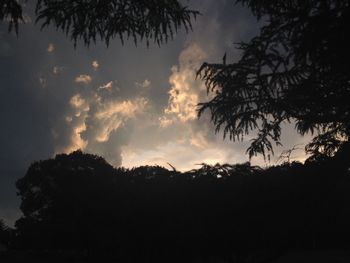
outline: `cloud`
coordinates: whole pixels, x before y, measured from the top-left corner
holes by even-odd
[[[159,117],[159,125],[161,128],[165,128],[173,124],[174,121],[166,116],[163,116]]]
[[[104,89],[110,91],[112,90],[113,86],[113,81],[110,81],[105,84],[101,85],[98,89]]]
[[[67,153],[79,149],[83,150],[104,156],[107,160],[117,166],[121,164],[121,151],[120,146],[127,143],[127,136],[123,135],[123,129],[128,126],[128,122],[143,114],[147,107],[148,101],[146,98],[137,96],[131,99],[122,99],[114,97],[102,92],[103,91],[99,89],[95,91],[74,94],[69,100],[70,112],[64,117],[64,121],[52,131],[56,140],[55,153],[63,152]],[[120,139],[122,135],[124,139]]]
[[[55,51],[55,47],[53,43],[49,43],[48,47],[47,48],[47,52],[51,53]]]
[[[134,98],[126,99],[114,98],[105,93],[98,93],[100,94],[95,94],[90,97],[90,108],[86,115],[84,122],[86,125],[86,130],[81,133],[81,138],[87,142],[86,151],[101,155],[105,157],[107,161],[111,162],[113,165],[118,166],[122,164],[121,147],[129,143],[130,135],[133,129],[133,121],[138,122],[138,120],[143,118],[144,112],[147,111],[148,100],[143,97],[135,96]]]
[[[96,60],[92,61],[92,64],[91,64],[94,70],[97,70],[99,67],[99,62]]]
[[[206,57],[206,53],[197,43],[193,43],[182,51],[179,57],[179,66],[173,66],[171,70],[171,75],[169,79],[171,86],[169,93],[169,98],[167,107],[164,110],[164,115],[159,118],[161,128],[162,127],[166,127],[177,121],[183,122],[183,123],[197,119],[197,105],[200,101],[200,98],[206,94],[204,85],[200,80],[196,80],[196,72]]]
[[[84,112],[89,111],[90,107],[89,108],[89,104],[87,100],[83,98],[81,94],[77,94],[73,96],[72,96],[69,102],[73,109],[74,108],[76,110],[75,115],[77,117],[79,117],[83,111]]]
[[[90,75],[86,74],[80,74],[82,75],[78,75],[75,79],[75,82],[78,83],[88,84],[91,83],[92,79],[92,77]]]
[[[52,73],[56,75],[60,74],[63,70],[63,67],[55,66],[54,66],[52,70]]]
[[[75,108],[78,109],[85,104],[85,100],[82,98],[80,94],[78,94],[74,95],[70,100],[70,104]]]
[[[64,117],[64,122],[51,129],[52,135],[56,142],[55,145],[55,153],[69,153],[73,151],[78,149],[85,150],[87,145],[88,141],[83,139],[81,135],[87,129],[85,122],[89,112],[90,108],[89,101],[80,94],[79,93],[72,96],[69,101],[69,105],[71,109],[67,116]]]
[[[136,82],[136,84],[135,82],[136,86],[143,88],[149,88],[151,86],[151,82],[147,79],[145,79],[142,83]]]
[[[96,135],[95,139],[99,142],[103,142],[108,141],[110,135],[113,131],[118,129],[127,119],[134,118],[138,114],[143,112],[147,104],[147,100],[144,98],[138,98],[134,100],[114,101],[109,102],[106,104],[101,103],[99,108],[94,115],[93,118],[98,123],[98,127],[96,127]]]
[[[196,166],[202,163],[212,164],[221,163],[232,163],[232,159],[238,162],[242,162],[246,161],[245,157],[240,154],[234,155],[234,151],[225,151],[222,149],[222,145],[218,144],[214,147],[212,147],[201,149],[194,147],[190,147],[185,144],[180,144],[176,142],[167,142],[167,143],[159,146],[153,149],[145,150],[143,151],[133,150],[127,147],[123,147],[123,164],[127,167],[132,167],[138,165],[160,165],[169,168],[168,163],[172,164],[177,169],[181,171],[189,170],[200,166]]]
[[[82,139],[81,135],[85,130],[86,132],[86,126],[84,122],[81,122],[75,126],[72,127],[72,132],[70,140],[70,144],[68,145],[64,148],[58,149],[58,152],[62,152],[69,153],[76,150],[80,149],[81,150],[85,150],[88,143],[88,141],[83,139]]]
[[[208,55],[199,43],[193,42],[185,47],[180,53],[178,59],[178,65],[172,66],[168,80],[170,84],[167,103],[161,112],[158,112],[157,122],[153,122],[148,119],[138,120],[145,125],[143,126],[139,124],[138,129],[132,136],[129,144],[122,147],[123,165],[131,167],[134,164],[165,164],[169,162],[173,164],[180,169],[189,169],[193,168],[195,163],[200,163],[207,161],[211,163],[228,161],[233,154],[234,149],[223,147],[224,143],[219,143],[223,140],[215,135],[215,130],[208,117],[205,114],[202,119],[198,120],[197,115],[197,104],[207,98],[206,89],[203,82],[196,78],[196,72]]]
[[[47,86],[47,82],[46,78],[40,76],[38,79],[39,81],[40,86],[43,88],[45,88]]]
[[[201,133],[197,133],[197,134],[191,136],[190,142],[193,146],[204,149],[209,147],[209,143],[208,141],[205,137],[205,135]]]

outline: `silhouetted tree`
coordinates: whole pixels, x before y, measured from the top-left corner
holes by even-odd
[[[166,43],[182,26],[188,31],[191,27],[191,20],[197,16],[199,12],[189,9],[180,2],[176,0],[169,0],[145,1],[141,0],[83,1],[62,0],[58,1],[44,0],[37,0],[35,9],[36,21],[40,23],[42,28],[52,25],[67,34],[75,43],[80,39],[87,45],[100,39],[108,45],[111,39],[119,37],[123,44],[125,38],[130,38],[134,40],[135,44],[139,41],[145,40],[147,44],[152,40],[158,44]],[[9,30],[13,29],[17,32],[20,23],[24,22],[22,11],[23,6],[26,1],[9,0],[5,0],[0,2],[0,21],[9,20]]]
[[[11,230],[5,223],[1,218],[0,220],[0,246],[2,245],[9,246],[11,241]]]
[[[347,246],[350,242],[349,234],[350,202],[350,177],[343,174],[336,181],[327,176],[328,171],[323,164],[315,161],[304,164],[293,162],[263,169],[246,163],[234,165],[203,165],[198,169],[185,172],[171,171],[159,166],[143,166],[131,169],[115,168],[109,165],[100,157],[78,151],[67,155],[61,154],[52,159],[32,163],[25,176],[16,182],[22,201],[21,208],[24,216],[16,222],[16,248],[35,249],[39,255],[45,251],[77,251],[79,255],[97,256],[100,260],[103,255],[111,255],[118,261],[138,262],[142,260],[148,262],[162,262],[170,256],[174,262],[192,262],[197,255],[204,258],[229,256],[241,254],[243,258],[254,254],[245,250],[255,248],[282,250],[286,248],[314,248]]]
[[[105,206],[110,204],[105,200],[110,198],[112,182],[111,177],[115,173],[114,168],[107,163],[103,158],[94,155],[84,154],[78,150],[68,155],[64,154],[58,155],[53,159],[33,163],[29,168],[25,176],[17,181],[16,185],[22,201],[20,206],[23,216],[15,223],[20,237],[24,239],[18,241],[34,247],[83,248],[88,248],[90,239],[100,231],[96,226],[106,223],[108,219],[104,213],[103,221],[100,217],[100,212],[107,210]]]
[[[21,21],[23,21],[22,11],[22,7],[17,0],[5,0],[0,2],[0,20],[2,21],[7,20],[9,23],[9,30],[11,31],[14,27],[16,32],[18,32],[18,26]]]
[[[280,146],[281,124],[285,122],[295,122],[297,132],[303,135],[307,133],[315,134],[313,140],[306,146],[306,150],[316,156],[322,155],[333,156],[338,149],[343,147],[345,151],[349,146],[350,123],[350,49],[349,26],[350,20],[350,1],[336,0],[327,0],[323,1],[311,0],[302,1],[292,0],[267,1],[247,0],[237,0],[249,7],[262,24],[259,34],[246,43],[241,43],[237,46],[242,52],[239,61],[230,64],[225,62],[217,64],[203,63],[197,74],[205,81],[208,91],[216,95],[209,101],[200,104],[199,115],[209,109],[217,131],[223,129],[224,135],[233,140],[239,140],[255,130],[257,134],[247,151],[250,157],[260,154],[269,157],[273,150],[273,142]],[[348,161],[350,152],[348,148]]]

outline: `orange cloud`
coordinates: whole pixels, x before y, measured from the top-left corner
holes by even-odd
[[[75,94],[77,95],[72,96],[70,100],[70,103],[71,107],[75,109],[75,116],[78,117],[80,116],[82,112],[86,112],[90,110],[88,101],[87,101],[79,94]]]
[[[198,44],[193,44],[181,52],[179,59],[179,66],[172,66],[172,73],[169,79],[169,83],[171,84],[171,88],[169,94],[168,106],[164,110],[164,115],[159,118],[161,128],[162,127],[166,127],[177,121],[184,123],[196,119],[197,115],[196,107],[200,100],[200,98],[206,94],[205,88],[203,84],[200,80],[196,80],[196,72],[199,67],[207,55]]]
[[[82,134],[85,130],[86,132],[86,127],[85,122],[82,122],[73,127],[73,132],[72,132],[69,145],[62,149],[62,152],[69,153],[79,149],[84,150],[86,147],[88,143],[88,141],[81,138],[81,132]]]
[[[202,133],[198,133],[198,131],[196,134],[192,134],[190,141],[190,144],[196,147],[204,149],[208,147],[210,143],[208,141]]]
[[[53,43],[50,43],[47,49],[47,52],[52,53],[55,49],[55,47]]]
[[[90,75],[84,74],[82,74],[80,75],[75,78],[75,82],[78,83],[88,84],[91,83],[92,79]]]
[[[92,65],[93,69],[96,70],[99,68],[99,64],[97,60],[94,60],[91,65]]]
[[[95,122],[99,124],[96,132],[96,141],[100,142],[104,142],[108,140],[111,132],[119,128],[127,119],[134,118],[136,114],[142,113],[147,105],[147,100],[144,98],[138,98],[134,101],[129,100],[118,102],[120,101],[113,101],[106,103],[100,104],[100,107],[94,116]]]
[[[111,81],[105,84],[100,86],[98,89],[105,89],[109,91],[111,91],[113,87],[113,81]]]
[[[135,82],[136,86],[143,88],[147,88],[150,87],[151,83],[148,79],[145,79],[142,83],[136,82],[136,84]]]

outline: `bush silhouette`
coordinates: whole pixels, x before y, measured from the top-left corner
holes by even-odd
[[[42,250],[66,250],[87,251],[92,255],[112,255],[117,258],[123,259],[131,257],[136,261],[142,259],[154,262],[170,254],[174,259],[184,257],[189,259],[200,255],[204,257],[228,257],[243,251],[259,248],[281,251],[287,248],[304,248],[341,247],[349,244],[349,194],[350,178],[346,173],[336,175],[330,174],[332,168],[327,162],[289,163],[264,169],[252,166],[248,163],[233,165],[204,165],[199,169],[186,172],[170,171],[160,166],[144,166],[131,169],[113,168],[100,157],[76,151],[68,155],[64,154],[58,155],[53,159],[33,163],[29,168],[27,174],[16,183],[22,199],[21,207],[24,216],[16,222],[18,247]]]

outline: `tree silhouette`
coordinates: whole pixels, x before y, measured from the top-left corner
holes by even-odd
[[[156,1],[128,0],[118,0],[106,1],[102,0],[94,1],[78,1],[62,0],[58,1],[42,0],[37,0],[35,10],[36,22],[41,24],[41,28],[51,25],[62,31],[74,41],[74,45],[81,39],[87,47],[91,42],[96,42],[99,38],[108,45],[111,39],[119,37],[123,44],[125,39],[131,38],[136,43],[145,39],[147,46],[152,40],[159,45],[171,39],[178,30],[183,26],[187,32],[191,27],[191,20],[197,16],[199,12],[188,8],[176,0],[160,0]],[[21,5],[17,0],[7,0],[0,2],[0,21],[9,21],[9,30],[15,29],[18,32],[19,23],[24,22],[22,11],[23,1]]]
[[[78,151],[67,155],[61,154],[52,159],[36,162],[30,166],[25,176],[16,183],[22,200],[21,207],[24,216],[16,222],[15,247],[35,251],[40,255],[50,251],[75,252],[82,257],[111,257],[122,262],[164,262],[164,257],[172,257],[173,262],[193,262],[198,255],[204,258],[220,258],[227,257],[228,262],[232,254],[241,255],[243,259],[253,254],[249,249],[273,248],[276,252],[261,255],[273,258],[286,248],[308,248],[347,247],[349,243],[350,194],[348,190],[350,185],[350,177],[343,172],[336,179],[328,174],[334,171],[327,168],[327,163],[313,161],[305,164],[294,162],[270,167],[263,169],[246,163],[233,165],[202,165],[199,169],[183,172],[168,170],[159,166],[145,166],[129,169],[112,167],[100,157]]]
[[[247,151],[250,157],[260,154],[268,158],[273,151],[273,143],[280,146],[281,124],[285,122],[295,122],[297,132],[303,135],[307,133],[315,134],[313,140],[306,146],[306,150],[314,155],[333,156],[339,148],[348,148],[350,131],[350,75],[349,71],[350,63],[349,39],[350,5],[348,1],[334,0],[319,1],[313,0],[304,1],[288,0],[273,1],[237,0],[241,3],[249,7],[257,18],[261,20],[263,25],[259,34],[246,43],[241,43],[237,46],[243,53],[237,62],[229,64],[224,61],[220,64],[203,63],[197,74],[205,81],[208,91],[215,94],[214,98],[200,104],[199,115],[209,109],[217,131],[223,129],[224,135],[233,140],[242,140],[245,135],[256,131],[257,135],[252,141]]]
[[[99,234],[95,226],[102,223],[99,214],[101,210],[107,210],[105,206],[108,202],[103,201],[110,196],[111,177],[115,172],[113,167],[100,157],[76,151],[68,155],[64,154],[58,155],[53,159],[33,163],[29,168],[25,176],[17,181],[16,185],[22,200],[20,208],[24,216],[16,222],[16,227],[21,238],[20,243],[27,243],[36,248],[53,247],[70,248],[68,247],[83,248],[89,246],[89,241],[93,236]]]
[[[1,218],[0,220],[0,245],[4,245],[9,246],[11,241],[11,230],[5,223]]]

